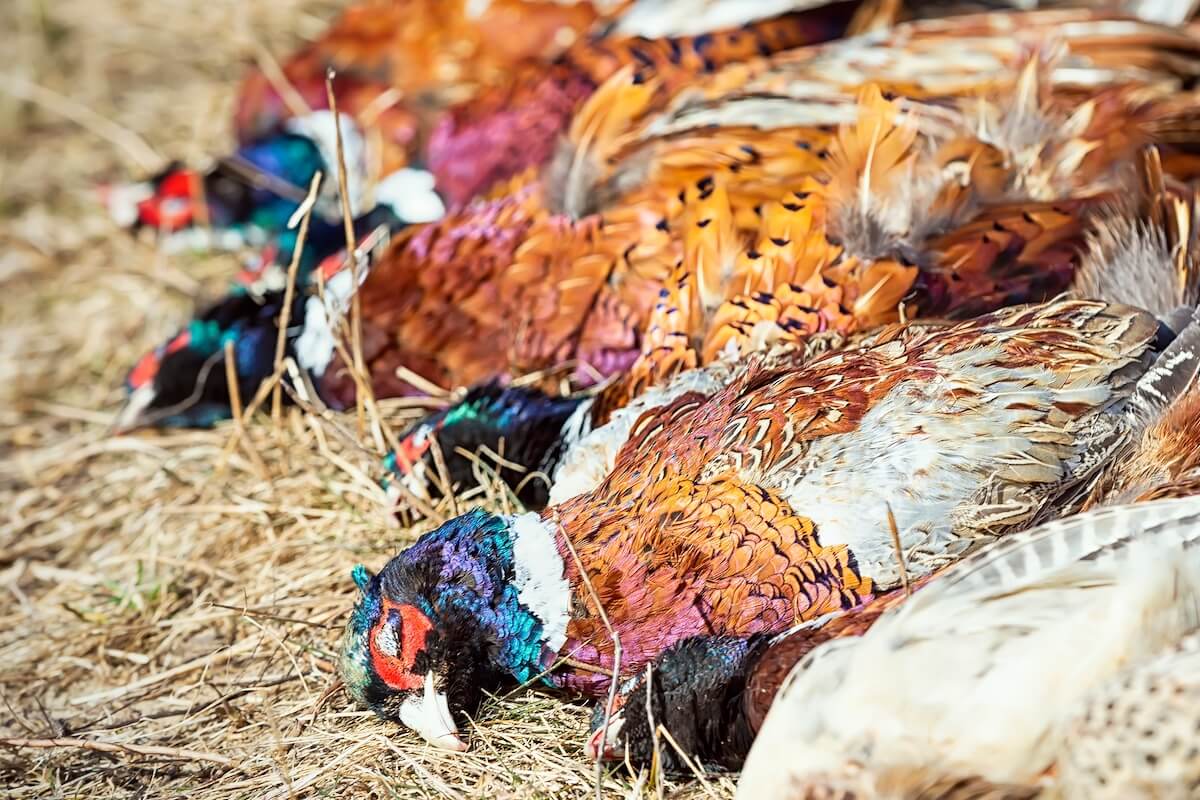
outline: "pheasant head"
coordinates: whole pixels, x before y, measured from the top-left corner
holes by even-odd
[[[142,427],[208,427],[231,416],[229,387],[223,354],[226,342],[233,342],[235,361],[233,367],[242,400],[248,403],[274,371],[280,321],[286,300],[286,275],[276,261],[243,271],[231,293],[215,303],[164,344],[142,356],[125,381],[129,397],[114,426],[120,432]],[[326,238],[313,241],[310,228],[311,260],[322,259],[313,269],[321,273],[325,285],[324,298],[297,290],[289,310],[284,354],[290,356],[318,382],[331,362],[335,347],[335,322],[349,305],[353,276],[343,251]],[[386,244],[395,218],[388,209],[381,207],[353,221],[356,232],[371,231],[358,240],[361,260],[360,281],[366,277],[371,261]],[[344,242],[344,229],[337,232],[336,239]],[[333,406],[336,398],[324,397]]]
[[[336,199],[337,181],[328,179],[336,173],[336,136],[331,112],[322,111],[288,120],[281,129],[261,139],[245,144],[231,155],[220,159],[205,173],[173,164],[148,181],[101,191],[114,220],[133,229],[145,227],[170,235],[194,228],[193,235],[179,238],[182,245],[196,244],[199,236],[208,235],[211,244],[227,250],[283,230],[305,197],[312,179],[319,171],[325,174],[317,210],[332,221],[340,221],[340,206]],[[367,147],[357,125],[343,115],[340,125],[347,167],[351,210],[356,215],[363,209],[367,185]]]
[[[385,470],[402,481],[411,492],[422,497],[474,484],[477,480],[476,465],[482,463],[495,469],[498,476],[515,489],[517,496],[527,507],[544,506],[548,497],[548,479],[572,442],[589,429],[587,409],[592,404],[584,398],[554,397],[534,388],[505,386],[492,382],[472,389],[461,401],[426,417],[400,437],[398,449],[385,458]],[[439,456],[445,467],[445,475],[440,475]],[[443,478],[450,486],[439,486]]]
[[[191,322],[164,344],[144,355],[125,378],[128,398],[115,423],[118,432],[143,427],[207,427],[230,417],[230,388],[224,361],[226,343],[231,343],[239,391],[248,401],[261,382],[272,373],[277,339],[277,321],[284,302],[283,292],[271,292],[260,300],[241,290],[231,294]],[[292,320],[303,320],[303,298],[293,303]]]
[[[464,751],[467,746],[458,733],[458,719],[476,709],[486,689],[495,689],[507,681],[526,682],[542,678],[565,641],[571,594],[554,534],[533,514],[502,516],[476,510],[450,521],[424,536],[373,576],[360,565],[352,574],[362,594],[349,619],[342,645],[340,671],[351,695],[383,718],[399,722],[438,747]]]

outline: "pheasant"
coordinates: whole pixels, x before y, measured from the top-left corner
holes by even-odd
[[[342,208],[337,186],[337,157],[334,118],[329,112],[316,112],[286,120],[280,132],[240,147],[233,155],[223,157],[204,173],[173,164],[151,181],[101,191],[115,220],[136,229],[149,228],[165,235],[168,251],[189,247],[227,249],[267,245],[286,233],[289,221],[299,208],[315,175],[323,174],[310,236],[310,249],[319,249],[318,259],[336,252],[346,241],[335,236],[342,231]],[[375,209],[390,211],[405,223],[424,222],[441,215],[443,203],[415,170],[400,170],[378,187],[368,178],[368,152],[360,127],[342,113],[340,123],[351,214],[357,218]],[[290,257],[290,241],[284,242],[285,258]]]
[[[1097,218],[1088,237],[1090,244],[1072,289],[1078,295],[1110,301],[1137,301],[1182,330],[1139,384],[1126,415],[1128,432],[1113,455],[1104,456],[1094,494],[1118,503],[1167,496],[1167,490],[1147,494],[1146,486],[1170,486],[1173,493],[1186,493],[1193,448],[1187,446],[1200,396],[1191,386],[1200,362],[1200,318],[1193,319],[1196,300],[1189,244],[1193,235],[1190,191],[1166,187],[1156,149],[1149,149],[1140,168],[1141,191],[1119,203],[1114,212]],[[815,628],[808,623],[794,634],[774,641],[767,637],[740,639],[705,637],[687,641],[663,655],[650,678],[622,688],[615,716],[608,717],[598,709],[589,746],[593,755],[648,761],[654,747],[650,720],[666,725],[680,747],[703,761],[738,767],[780,682],[793,664],[819,643],[843,635],[859,635],[883,612],[905,596],[894,591]],[[671,749],[659,755],[668,769],[683,767]],[[1135,480],[1134,489],[1115,490],[1113,484]],[[1171,328],[1159,322],[1167,337],[1176,336]]]
[[[1168,650],[1123,671],[1089,694],[1066,724],[1062,751],[1057,762],[1056,781],[1059,794],[1067,800],[1152,800],[1156,798],[1187,797],[1200,781],[1200,763],[1195,746],[1196,709],[1200,703],[1200,633],[1193,631]]]
[[[1191,548],[1200,532],[1200,498],[1185,498],[1097,510],[1046,525],[994,545],[957,564],[896,609],[883,614],[863,636],[826,643],[801,660],[779,692],[747,757],[738,788],[738,798],[782,798],[853,795],[886,798],[908,797],[915,786],[938,780],[967,779],[1037,787],[1068,745],[1065,724],[1081,700],[1138,659],[1170,647],[1200,622],[1200,567]]]
[[[998,99],[978,107],[975,98],[961,99],[961,120],[940,106],[906,105],[917,121],[910,151],[881,167],[877,161],[872,185],[878,202],[865,219],[853,217],[859,175],[854,171],[862,163],[847,157],[842,142],[819,128],[805,128],[797,141],[795,128],[770,129],[770,115],[737,110],[750,100],[733,94],[714,102],[726,102],[730,114],[718,118],[708,103],[690,119],[689,104],[695,92],[683,92],[675,109],[642,125],[639,144],[622,146],[640,155],[630,161],[641,165],[646,152],[654,153],[657,181],[647,183],[658,197],[648,201],[645,189],[600,213],[609,238],[638,226],[629,219],[657,219],[658,229],[684,229],[688,219],[708,215],[692,213],[686,189],[713,184],[711,175],[685,185],[685,192],[670,189],[676,180],[692,181],[702,157],[724,164],[725,136],[742,132],[741,157],[728,162],[731,173],[722,183],[729,195],[734,231],[707,237],[707,243],[689,249],[732,261],[740,250],[767,256],[757,271],[758,279],[718,314],[706,317],[719,332],[693,358],[711,362],[735,329],[761,328],[761,318],[779,314],[772,292],[788,280],[805,287],[805,305],[818,307],[809,317],[785,321],[804,333],[830,331],[843,333],[895,319],[897,300],[903,296],[906,314],[965,317],[1015,302],[1047,298],[1066,287],[1081,250],[1089,216],[1109,201],[1103,191],[1120,185],[1120,165],[1147,137],[1135,135],[1114,140],[1107,132],[1131,114],[1144,119],[1147,130],[1166,129],[1192,112],[1176,97],[1149,102],[1129,89],[1102,92],[1080,106],[1081,91],[1066,74],[1031,62],[1019,74],[1016,104],[1002,117]],[[1079,47],[1086,52],[1105,53],[1093,38],[1100,36],[1110,49],[1132,36],[1157,37],[1163,51],[1185,52],[1196,47],[1188,38],[1144,24],[1121,21],[1131,27],[1115,35],[1093,15],[1071,17],[1080,30]],[[903,176],[915,169],[933,174],[970,167],[968,190],[936,199],[943,202],[938,210],[908,216],[909,231],[898,230],[896,208],[939,207],[928,189],[929,199],[915,201]],[[581,399],[580,413],[560,432],[564,439],[603,425],[609,416],[659,379],[625,377],[595,402]],[[968,128],[982,108],[997,130],[1042,130],[1049,138],[1038,147],[990,137],[1004,147],[947,132],[947,125]],[[602,476],[624,436],[610,428],[596,448],[557,447],[556,453]],[[856,237],[891,223],[893,240],[885,244],[899,252],[900,261],[851,259]],[[865,45],[842,42],[774,57],[804,63],[799,53],[820,64],[842,52],[870,64]],[[994,85],[1019,62],[1015,49],[1005,43],[985,77],[970,72],[972,78]],[[828,223],[814,221],[819,211],[810,195],[833,195],[840,200],[843,214]],[[1032,14],[1019,17],[1029,35],[1052,30],[1061,15]],[[914,23],[895,38],[954,41],[944,26],[936,34],[924,30],[931,23]],[[634,256],[661,248],[659,232],[641,229]],[[874,300],[872,307],[856,309],[854,320],[840,313],[847,294]],[[907,67],[909,81],[917,81],[925,71],[932,82],[935,74],[928,59]],[[872,117],[860,108],[858,134],[866,141],[876,132]],[[1171,61],[1181,71],[1157,74],[1164,86],[1180,80],[1189,72],[1185,61]],[[816,274],[845,288],[841,293],[803,283]],[[777,201],[789,181],[817,178],[799,192]],[[539,456],[527,466],[561,477],[562,469]],[[840,153],[844,168],[836,191],[824,190],[838,169],[829,153]],[[456,449],[477,450],[461,435],[441,450],[453,459]],[[983,42],[980,18],[963,18],[962,31],[974,33]],[[622,183],[620,168],[586,186]],[[738,119],[752,120],[767,130],[754,135],[737,126]],[[1079,120],[1091,120],[1083,131],[1078,121],[1060,126],[1069,105]],[[926,140],[943,141],[935,159],[924,152]],[[889,274],[889,291],[871,294],[870,287]],[[493,427],[485,444],[491,449],[505,431]],[[1086,169],[1071,167],[1081,151],[1090,154]],[[422,478],[404,479],[419,494],[427,489]],[[710,278],[708,289],[731,283],[728,275]],[[851,247],[841,247],[821,240],[822,233],[841,244],[846,232]],[[781,111],[804,106],[797,97],[780,104]],[[593,153],[582,158],[601,165],[611,158]],[[428,441],[406,449],[421,458]],[[894,55],[884,44],[875,43],[880,58]],[[683,119],[701,131],[684,137]],[[1000,165],[1020,157],[1025,161],[1020,169]],[[961,92],[969,83],[951,84],[945,91]],[[836,99],[834,86],[822,102],[826,107]],[[452,470],[456,474],[470,474],[465,461]],[[1035,194],[1048,202],[1015,202]],[[760,136],[760,145],[750,146],[746,136]],[[392,459],[404,478],[404,459]],[[1116,79],[1110,72],[1099,73],[1098,80]],[[816,72],[806,77],[806,86],[814,86]],[[598,448],[606,452],[597,461],[591,451]],[[868,146],[858,151],[859,158],[873,152]],[[970,58],[963,68],[979,69]],[[824,112],[831,123],[842,117]],[[996,89],[996,99],[1012,92]],[[739,274],[755,274],[743,264]],[[719,119],[728,129],[711,127]],[[1132,72],[1119,80],[1134,81]],[[916,93],[932,97],[932,89]],[[635,316],[646,320],[647,309]]]
[[[234,345],[235,373],[241,398],[251,399],[274,372],[280,324],[287,299],[285,276],[273,262],[239,274],[232,292],[207,307],[167,341],[142,356],[126,377],[127,400],[114,421],[113,432],[122,433],[144,427],[207,427],[230,417],[230,388],[223,358],[226,341]],[[395,219],[386,208],[376,208],[352,223],[364,258],[387,243]],[[334,305],[348,297],[350,271],[338,251],[322,260],[313,270],[325,276],[327,304]],[[289,322],[302,321],[317,307],[326,306],[317,298],[296,292],[288,311]],[[299,336],[285,336],[283,356],[298,357],[305,346],[312,347],[301,332]],[[344,241],[345,231],[339,224],[337,232],[329,234]]]
[[[251,131],[250,142],[232,158],[224,159],[205,177],[188,171],[170,171],[156,182],[157,189],[147,189],[134,209],[123,213],[127,218],[153,224],[157,228],[175,228],[203,221],[210,223],[237,223],[239,230],[251,230],[255,241],[261,242],[268,234],[279,234],[283,239],[271,242],[271,251],[286,259],[292,248],[288,233],[278,233],[283,223],[293,213],[312,175],[319,170],[328,176],[333,174],[332,137],[319,138],[323,148],[292,132],[305,120],[328,117],[328,111],[288,119],[278,93],[268,88],[265,76],[259,75],[248,80],[242,107],[266,111],[239,116],[242,132]],[[590,39],[572,50],[574,62],[590,64],[587,74],[599,76],[617,71],[623,60],[639,62],[644,69],[659,61],[678,82],[691,69],[713,69],[731,59],[766,53],[840,32],[853,4],[841,3],[826,25],[819,9],[809,16],[795,15],[777,23],[769,19],[752,23],[749,29],[714,36],[703,35],[667,42],[653,42],[628,35]],[[374,20],[353,8],[323,39],[298,55],[283,71],[307,94],[315,94],[318,85],[324,97],[324,67],[343,58],[352,66],[379,63],[370,70],[344,70],[345,82],[335,86],[335,92],[357,84],[364,71],[403,72],[413,66],[405,61],[391,65],[392,56],[384,56],[383,44],[402,34],[395,27],[405,18],[403,37],[421,30],[424,23],[444,25],[444,38],[471,37],[461,31],[461,12],[444,14],[440,3],[435,11],[424,7],[429,3],[414,2],[408,5],[433,15],[428,20],[397,17],[399,10]],[[351,198],[365,206],[369,198],[395,213],[397,224],[433,219],[445,211],[425,172],[407,168],[389,172],[405,159],[387,157],[380,144],[374,114],[379,109],[354,94],[339,107],[357,115],[363,131],[353,131],[344,121],[342,126],[349,154]],[[465,207],[436,229],[426,227],[424,235],[437,236],[440,230],[455,239],[468,232],[467,243],[478,241],[490,214],[497,213],[511,232],[509,251],[505,254],[503,241],[497,249],[498,262],[489,269],[508,268],[515,254],[511,250],[519,240],[554,235],[574,225],[552,220],[547,224],[538,223],[529,200],[518,179],[505,196]],[[471,158],[461,155],[439,161],[431,151],[430,158],[443,166],[450,164],[475,176],[490,175],[488,181],[508,174],[477,163],[503,151],[495,143],[498,128],[514,127],[513,138],[519,141],[522,158],[538,151],[520,121],[523,117],[513,109],[514,119],[503,117],[508,112],[486,99],[465,104],[473,116],[487,116],[490,110],[489,145]],[[597,314],[582,336],[596,340],[595,354],[603,360],[612,339],[618,340],[618,348],[628,348],[630,308],[608,293],[596,302]],[[478,29],[495,31],[494,19],[505,20],[502,26],[512,26],[515,12],[527,12],[560,34],[569,28],[549,25],[558,13],[554,4],[520,3],[514,1],[490,5],[488,13],[468,25],[477,38]],[[483,82],[483,77],[506,74],[498,65],[510,63],[507,50],[516,48],[521,54],[512,54],[512,64],[519,63],[541,79],[547,74],[546,60],[533,59],[533,41],[525,52],[520,45],[498,45],[494,36],[487,36],[488,45],[501,51],[494,65],[484,57],[471,84]],[[330,214],[314,221],[306,265],[331,254],[327,247],[341,241],[339,204],[329,201],[320,207]],[[173,361],[182,373],[163,377],[163,384],[183,385],[201,376],[182,372],[205,362],[202,358]],[[240,244],[242,237],[228,237],[229,229],[220,226],[214,234],[205,229],[184,233]],[[414,86],[434,80],[441,73],[458,73],[449,67],[427,73],[423,66],[413,73]],[[579,325],[567,313],[582,314],[584,306],[581,300],[559,315],[568,332]],[[404,386],[388,372],[378,390],[384,396]],[[614,370],[628,363],[619,351],[611,356],[612,366],[592,365]],[[419,369],[428,362],[420,352],[407,354],[411,366]],[[340,393],[331,400],[343,403],[351,383],[343,374]],[[276,264],[267,281],[273,287],[282,284],[282,272]],[[411,254],[399,253],[395,259],[423,269]],[[561,104],[558,115],[569,119],[576,103]],[[552,123],[547,147],[556,143],[558,122]],[[596,276],[584,275],[583,292],[596,283]],[[261,316],[256,313],[253,320],[244,320],[242,327],[261,325]],[[187,414],[151,417],[187,422]],[[473,383],[488,376],[485,372],[458,382]],[[229,299],[228,308],[244,307],[236,296]],[[507,351],[492,347],[493,357],[505,358]],[[546,41],[575,37],[574,32],[569,36],[545,36]],[[596,223],[584,220],[578,226],[585,231]],[[595,258],[590,265],[581,265],[579,269],[596,271]],[[565,62],[555,65],[554,70],[572,69]],[[298,162],[281,158],[281,154],[297,155]],[[639,234],[630,230],[625,235],[629,242]],[[457,260],[470,260],[470,254],[451,256]],[[381,182],[367,177],[388,173]],[[331,191],[336,181],[326,180],[324,186]],[[165,405],[150,398],[149,408]],[[610,95],[601,95],[595,102],[603,104]],[[514,282],[522,280],[519,270],[514,270]],[[440,319],[432,334],[444,329]],[[209,419],[219,415],[206,414],[196,418]],[[451,275],[449,286],[461,278]],[[209,391],[195,385],[197,394]],[[486,345],[479,343],[477,349],[487,351]],[[413,248],[426,247],[418,240]],[[375,281],[387,285],[386,277]],[[128,191],[119,197],[128,200]],[[395,3],[395,10],[406,4]],[[658,92],[665,91],[660,81]],[[411,85],[408,91],[419,94]],[[443,316],[440,310],[431,312]]]
[[[785,630],[797,622],[858,605],[870,592],[890,589],[900,581],[887,524],[889,506],[894,512],[909,574],[919,578],[991,538],[1030,524],[1093,468],[1086,454],[1122,433],[1121,414],[1132,385],[1152,362],[1158,326],[1152,314],[1083,300],[1012,309],[954,325],[888,326],[857,349],[821,355],[797,369],[795,349],[784,346],[746,361],[735,379],[708,398],[686,394],[641,416],[608,477],[592,490],[538,513],[505,516],[476,511],[442,524],[375,574],[356,572],[362,595],[348,625],[340,662],[352,695],[387,718],[399,720],[439,745],[462,748],[450,715],[471,711],[487,687],[537,679],[590,697],[605,692],[615,667],[614,636],[620,640],[620,676],[635,674],[667,648],[698,633],[744,636]]]
[[[803,104],[806,123],[798,127],[792,117],[768,125],[762,113],[733,100],[719,127],[708,117],[672,112],[643,119],[655,91],[626,70],[595,93],[571,125],[570,170],[514,180],[506,189],[455,210],[444,221],[403,232],[362,287],[365,357],[373,390],[382,397],[416,390],[396,372],[400,366],[442,386],[468,386],[514,373],[545,371],[565,362],[577,365],[572,378],[577,387],[630,368],[654,339],[642,335],[675,262],[686,256],[706,259],[705,313],[693,317],[718,332],[693,348],[698,362],[710,360],[730,341],[766,327],[791,326],[794,339],[816,332],[858,330],[897,318],[902,297],[907,315],[971,316],[1008,303],[1044,299],[1065,288],[1077,259],[1086,216],[1101,200],[1091,193],[1114,185],[1114,164],[1133,146],[1182,126],[1192,112],[1186,97],[1171,92],[1190,62],[1182,57],[1161,59],[1169,66],[1143,75],[1144,85],[1125,75],[1128,88],[1106,98],[1103,115],[1076,90],[1058,97],[1063,76],[1052,71],[1045,81],[1034,63],[1020,72],[1016,122],[983,108],[1001,128],[1048,130],[1049,142],[1022,150],[1041,154],[1012,186],[995,145],[960,132],[981,114],[976,97],[951,96],[934,103],[893,100],[893,108],[913,108],[906,124],[873,128],[882,110],[856,109],[854,95]],[[306,338],[325,347],[305,362],[331,405],[351,403],[356,382],[332,350],[328,311],[293,321],[293,329],[316,328]],[[1084,29],[1084,49],[1098,36],[1110,43],[1151,36],[1149,53],[1187,51],[1174,35],[1136,22],[1130,30]],[[610,390],[587,423],[593,428],[643,390],[667,376],[641,369]],[[727,196],[733,223],[696,235],[694,207]],[[1049,127],[1068,101],[1078,105],[1074,119],[1104,119],[1104,125]],[[858,208],[858,172],[870,156],[872,208]],[[578,218],[554,209],[582,208],[615,188],[617,196],[595,215]],[[1123,113],[1142,122],[1113,145],[1106,137]],[[1062,197],[1039,204],[1010,202],[1047,186]],[[873,159],[872,140],[894,134],[888,160]],[[782,304],[817,309],[785,320],[777,317]],[[1088,153],[1088,169],[1069,169],[1080,151]],[[199,375],[177,374],[163,381],[182,386]],[[773,299],[772,290],[789,280],[785,299]],[[643,183],[631,186],[625,169],[627,163]],[[860,115],[858,127],[845,123],[847,113]],[[964,104],[959,112],[946,112],[946,102]],[[701,157],[709,172],[696,177]],[[917,206],[930,213],[897,213]],[[907,169],[926,178],[909,182]],[[729,301],[714,314],[709,304]],[[745,292],[726,297],[735,284]]]

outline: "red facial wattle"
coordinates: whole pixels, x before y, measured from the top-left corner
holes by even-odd
[[[164,346],[146,353],[137,363],[130,373],[127,382],[131,389],[137,389],[152,382],[159,371],[163,358],[182,349],[190,343],[191,338],[189,330],[184,330]]]
[[[400,604],[384,599],[379,621],[370,632],[370,655],[374,669],[381,679],[392,689],[402,691],[420,689],[424,677],[414,673],[414,663],[417,656],[424,649],[428,634],[432,628],[432,623],[419,609],[409,604]],[[400,634],[396,655],[392,655],[379,647],[379,638],[386,626],[398,627]],[[399,626],[392,625],[392,614],[397,614],[401,620]]]
[[[157,187],[154,195],[138,203],[138,218],[142,224],[161,230],[172,231],[178,230],[192,223],[195,215],[195,188],[198,184],[199,176],[191,170],[179,170],[164,177]]]
[[[431,434],[427,433],[421,440],[420,444],[416,443],[417,434],[408,437],[399,443],[400,452],[396,460],[397,467],[403,472],[408,473],[413,465],[416,465],[430,448]]]

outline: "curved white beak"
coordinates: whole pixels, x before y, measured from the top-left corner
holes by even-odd
[[[116,434],[125,433],[143,426],[146,421],[143,414],[154,400],[155,392],[152,383],[146,383],[133,391],[118,414],[110,430]]]
[[[595,761],[604,760],[615,760],[620,758],[620,754],[618,738],[624,722],[623,718],[619,711],[610,716],[607,727],[601,726],[590,736],[585,748],[590,758]]]
[[[449,711],[445,694],[435,690],[433,672],[428,672],[425,677],[422,692],[418,695],[411,695],[402,702],[400,710],[400,718],[403,724],[419,734],[428,742],[437,747],[460,752],[467,750],[469,746],[458,735],[457,727]]]

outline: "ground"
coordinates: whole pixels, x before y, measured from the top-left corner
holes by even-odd
[[[354,417],[321,418],[292,411],[276,424],[261,414],[239,442],[231,424],[213,430],[111,437],[107,429],[122,399],[121,380],[138,355],[176,328],[194,306],[220,293],[236,267],[235,258],[167,254],[118,230],[97,203],[97,184],[147,175],[170,159],[193,160],[226,147],[233,89],[244,65],[317,34],[338,4],[324,0],[10,0],[0,6],[6,53],[0,73],[0,602],[0,779],[11,797],[582,797],[596,793],[596,775],[582,752],[588,709],[530,692],[488,702],[471,728],[472,750],[464,755],[442,754],[355,706],[341,691],[321,699],[333,680],[333,654],[354,593],[348,570],[358,561],[377,568],[414,533],[389,517],[376,481],[379,454],[371,435],[357,436]],[[607,798],[678,792],[678,787],[608,773],[599,788]],[[719,775],[681,789],[687,795],[729,796],[733,783]],[[391,403],[382,419],[400,426],[417,410]]]

